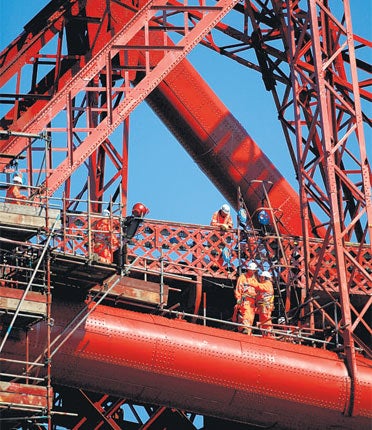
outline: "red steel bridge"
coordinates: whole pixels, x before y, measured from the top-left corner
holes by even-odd
[[[24,31],[0,53],[0,160],[1,184],[4,191],[15,173],[27,175],[27,201],[19,205],[0,200],[0,428],[5,429],[214,429],[369,429],[372,418],[372,327],[371,171],[366,142],[370,132],[371,42],[359,36],[353,25],[349,0],[235,1],[52,0],[24,27]],[[132,217],[127,203],[130,124],[131,112],[146,101],[239,215],[235,227],[225,232],[209,226]],[[199,44],[261,75],[264,89],[272,94],[299,188],[294,190],[185,57]],[[274,274],[275,299],[272,338],[256,323],[251,336],[241,334],[232,317],[236,280],[246,262],[252,260]],[[93,252],[103,207],[112,210],[109,219],[112,263],[101,263]],[[270,215],[270,224],[262,227],[257,216],[263,208]]]

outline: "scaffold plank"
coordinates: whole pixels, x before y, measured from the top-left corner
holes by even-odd
[[[46,296],[40,292],[29,291],[26,296],[26,297],[21,306],[20,312],[25,313],[41,316],[46,315],[47,309],[46,300]],[[10,312],[15,312],[24,292],[24,291],[20,289],[4,287],[0,287],[0,309]]]
[[[57,229],[61,227],[61,223],[58,218],[61,211],[54,209],[48,209],[48,213],[46,213],[45,207],[20,205],[9,203],[0,203],[0,225],[17,227],[17,229],[22,229],[22,227],[29,228],[35,228],[35,229],[47,227],[51,229],[56,221],[56,227]],[[48,216],[48,223],[46,223],[46,219]]]
[[[95,285],[90,291],[93,293],[103,293],[110,289],[108,296],[114,297],[117,299],[126,299],[157,305],[168,302],[168,285],[162,285],[163,291],[160,295],[160,287],[159,283],[156,283],[134,278],[124,277],[120,279],[119,275],[114,275],[103,284],[105,285]],[[118,283],[112,287],[112,286],[116,282]]]
[[[33,410],[43,408],[47,408],[47,387],[27,384],[23,384],[11,382],[6,382],[0,381],[0,405],[8,404],[19,408],[28,408]]]

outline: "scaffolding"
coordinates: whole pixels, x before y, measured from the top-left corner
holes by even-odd
[[[271,227],[263,232],[254,221],[257,214],[247,214],[246,225],[238,217],[238,227],[227,231],[222,231],[210,226],[176,223],[147,219],[137,219],[135,234],[126,235],[127,217],[123,215],[122,207],[111,202],[100,202],[101,207],[110,207],[110,217],[91,211],[96,202],[87,199],[79,202],[62,199],[50,199],[30,189],[29,195],[37,196],[28,204],[18,205],[0,201],[0,241],[1,263],[0,309],[2,334],[1,347],[11,338],[26,337],[35,324],[46,324],[46,347],[41,348],[37,357],[30,357],[26,346],[23,359],[6,364],[18,371],[1,374],[0,407],[9,411],[51,421],[57,404],[51,383],[51,364],[53,356],[99,303],[144,312],[156,313],[167,318],[181,318],[193,323],[236,331],[239,324],[232,321],[235,282],[247,261],[255,261],[262,270],[271,270],[275,280],[275,306],[272,333],[277,340],[335,350],[343,346],[338,325],[340,319],[337,299],[332,286],[332,260],[324,265],[323,272],[318,275],[323,281],[313,296],[308,296],[302,279],[303,261],[293,256],[301,256],[301,239],[278,234],[276,212],[267,198],[263,208],[271,214]],[[50,328],[53,324],[52,298],[57,299],[67,297],[71,300],[85,301],[87,305],[66,328],[61,338],[51,340]],[[102,262],[95,253],[95,240],[108,234],[112,260]],[[365,324],[357,346],[367,354],[371,354],[366,341]],[[367,287],[362,283],[354,287],[354,292],[362,301]],[[321,240],[314,239],[309,243],[314,256],[322,246]],[[254,336],[264,336],[264,330],[258,326],[252,326]],[[109,222],[110,230],[99,230],[98,225],[104,219]],[[365,268],[370,271],[371,262],[366,252]],[[293,292],[299,293],[293,303]],[[349,250],[353,253],[353,244],[349,244]],[[221,265],[221,255],[227,256]],[[79,205],[79,210],[74,210],[74,204]]]

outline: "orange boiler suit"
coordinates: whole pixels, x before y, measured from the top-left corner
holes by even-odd
[[[239,331],[247,334],[251,334],[252,330],[252,326],[254,322],[256,306],[256,289],[258,286],[258,282],[254,274],[244,274],[244,273],[239,276],[235,290],[235,297],[237,301],[237,315],[238,323],[243,324],[244,327],[239,327]]]
[[[96,222],[94,229],[97,230],[94,235],[94,239],[93,252],[98,255],[99,261],[104,263],[111,264],[113,261],[113,252],[117,249],[119,245],[119,241],[116,235],[112,232],[110,220],[109,218],[103,218]]]
[[[210,225],[212,226],[219,227],[224,230],[231,229],[233,228],[233,223],[232,218],[230,214],[225,214],[220,210],[219,210],[214,213],[213,214]],[[223,266],[224,262],[223,258],[221,254],[219,254],[218,260],[218,264],[221,268]]]
[[[20,192],[20,187],[17,185],[12,185],[7,189],[5,202],[20,205],[25,204],[24,201],[28,198]]]
[[[264,329],[270,330],[272,328],[272,324],[271,315],[274,308],[274,291],[272,282],[268,278],[263,282],[258,282],[257,294],[256,298],[257,312],[261,326]],[[268,335],[268,332],[263,332],[263,336]]]
[[[228,230],[229,229],[233,228],[233,223],[232,218],[230,214],[224,214],[220,209],[213,214],[210,225],[213,226],[218,226],[222,227],[224,224]]]

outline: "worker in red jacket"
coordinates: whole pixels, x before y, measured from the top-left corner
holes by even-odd
[[[98,220],[94,227],[94,240],[93,251],[98,257],[98,261],[102,263],[109,264],[113,263],[113,254],[115,250],[119,247],[119,241],[117,235],[113,232],[114,228],[111,221],[110,216],[110,211],[106,209],[102,212],[104,217]]]
[[[233,228],[233,223],[232,218],[230,214],[230,209],[229,205],[225,204],[223,204],[220,209],[213,214],[210,225],[212,226],[216,226],[222,229],[223,230],[227,230]]]
[[[259,274],[258,281],[259,279],[257,290],[256,303],[260,326],[264,329],[263,336],[270,336],[269,332],[272,328],[272,322],[271,315],[274,308],[274,292],[273,285],[271,280],[272,276],[270,272],[264,271]]]
[[[243,325],[243,327],[239,327],[237,331],[247,334],[251,334],[255,316],[256,306],[256,298],[258,285],[258,281],[256,277],[257,266],[255,262],[250,262],[247,266],[246,273],[243,273],[239,276],[235,290],[236,305],[235,308],[236,318],[238,323]]]
[[[213,214],[210,225],[216,227],[217,227],[223,231],[225,231],[233,228],[233,222],[230,213],[230,208],[228,204],[223,204],[220,209]],[[224,263],[224,260],[220,251],[218,254],[217,264],[213,263],[212,266],[213,269],[218,269],[218,267],[222,267]],[[218,241],[213,235],[211,239],[214,243]],[[223,248],[223,240],[219,245],[220,248]]]
[[[5,202],[20,205],[25,204],[25,200],[27,200],[27,197],[21,193],[20,189],[23,183],[22,177],[19,175],[15,175],[13,178],[13,184],[8,187],[6,194]]]

